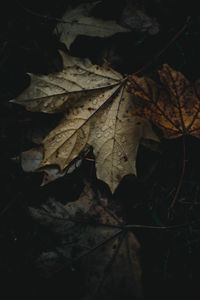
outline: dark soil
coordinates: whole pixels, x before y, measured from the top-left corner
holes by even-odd
[[[0,45],[0,159],[1,186],[0,209],[0,265],[2,294],[5,288],[6,294],[45,296],[56,295],[59,300],[63,294],[70,299],[69,295],[74,291],[72,283],[78,278],[67,268],[47,279],[42,279],[33,263],[42,251],[52,248],[56,242],[56,238],[31,218],[28,211],[29,206],[37,207],[51,196],[62,202],[76,200],[83,187],[83,178],[86,177],[111,197],[108,188],[104,183],[96,181],[94,164],[86,159],[78,170],[44,187],[40,187],[42,175],[22,172],[21,166],[10,158],[18,156],[20,161],[20,153],[32,147],[31,136],[35,128],[50,126],[54,127],[61,117],[28,112],[23,108],[7,102],[21,93],[29,83],[27,72],[45,74],[61,70],[62,63],[57,49],[67,50],[59,41],[59,37],[51,33],[57,22],[53,17],[59,18],[70,2],[73,7],[83,1],[79,0],[73,1],[60,0],[54,1],[16,1],[6,0],[6,8],[1,8]],[[145,299],[168,299],[185,296],[189,297],[200,296],[199,284],[200,262],[200,141],[192,137],[186,137],[186,168],[182,186],[172,213],[168,216],[168,209],[175,193],[181,173],[183,161],[183,151],[182,138],[171,140],[164,140],[159,130],[155,128],[161,138],[160,151],[153,151],[141,145],[138,152],[137,163],[138,177],[128,176],[122,180],[113,197],[120,205],[128,224],[140,224],[160,226],[183,225],[185,226],[171,230],[151,229],[138,229],[134,232],[141,244],[141,260],[143,268],[143,280]],[[180,71],[193,81],[199,78],[200,28],[200,16],[195,1],[189,1],[184,4],[180,1],[144,1],[148,15],[157,18],[161,30],[156,35],[134,32],[120,34],[104,39],[79,36],[70,48],[70,55],[90,58],[93,63],[102,64],[104,57],[110,62],[112,67],[121,73],[130,74],[143,68],[139,75],[145,75],[157,79],[157,70],[165,63]],[[119,20],[126,1],[117,1],[105,1],[94,10],[93,14],[102,18]],[[79,299],[77,291],[73,299]],[[163,49],[162,55],[155,56]],[[176,39],[171,40],[179,33]]]

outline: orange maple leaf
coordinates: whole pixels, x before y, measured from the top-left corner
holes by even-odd
[[[138,77],[134,75],[128,75],[127,77],[129,82],[127,86],[128,92],[133,93],[143,99],[144,99],[138,109],[131,114],[135,116],[150,120],[162,130],[165,138],[172,139],[180,136],[191,135],[200,138],[200,80],[198,80],[193,84],[181,73],[173,69],[168,64],[164,64],[162,69],[158,71],[160,78],[161,84],[159,84],[147,77]]]

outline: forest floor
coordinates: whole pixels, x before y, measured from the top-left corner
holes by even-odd
[[[52,17],[59,18],[67,7],[66,1],[19,1],[9,1],[12,8],[1,10],[0,51],[0,158],[1,187],[0,208],[0,271],[3,278],[2,286],[8,286],[7,293],[15,288],[16,294],[28,293],[47,296],[53,294],[59,296],[70,293],[70,284],[74,275],[65,269],[48,279],[40,278],[34,264],[35,258],[54,241],[54,237],[43,227],[37,224],[30,216],[28,207],[32,206],[37,207],[51,196],[62,202],[75,200],[82,190],[84,177],[92,181],[96,180],[94,163],[88,160],[83,161],[82,166],[69,175],[63,177],[43,187],[40,187],[42,174],[24,173],[19,163],[10,158],[20,156],[21,152],[29,149],[33,146],[30,137],[34,129],[51,124],[52,129],[61,117],[28,112],[23,108],[7,102],[20,94],[29,83],[29,78],[25,73],[47,74],[61,69],[61,60],[57,49],[66,49],[59,41],[59,37],[52,33],[57,21]],[[186,168],[180,192],[169,219],[168,209],[175,193],[180,178],[183,161],[183,153],[182,138],[167,140],[162,138],[157,152],[140,145],[137,158],[137,177],[131,175],[124,178],[114,194],[114,198],[122,207],[128,223],[159,226],[184,225],[172,230],[145,229],[137,228],[134,232],[141,245],[141,260],[143,272],[143,285],[146,298],[169,299],[186,295],[192,299],[196,293],[200,296],[199,283],[200,261],[199,257],[200,241],[200,140],[193,137],[186,137]],[[196,14],[197,9],[191,0],[187,5],[174,4],[174,1],[149,1],[153,6],[144,1],[149,14],[157,19],[159,26],[159,32],[153,35],[143,32],[120,33],[108,38],[100,38],[81,36],[77,38],[70,48],[70,55],[81,57],[88,57],[94,63],[101,64],[105,58],[115,70],[124,74],[132,74],[148,64],[141,74],[157,79],[157,70],[164,62],[181,72],[192,82],[199,78],[200,28],[200,15]],[[125,1],[103,1],[102,5],[93,14],[99,17],[118,20]],[[107,194],[108,189],[104,183],[98,183]],[[77,5],[82,1],[76,0],[67,2]],[[160,56],[155,55],[163,50]]]

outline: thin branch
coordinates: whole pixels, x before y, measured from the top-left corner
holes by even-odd
[[[60,19],[56,17],[52,17],[41,14],[30,9],[24,6],[20,1],[16,0],[15,1],[19,7],[23,9],[25,12],[34,16],[35,16],[45,19],[56,21],[62,23],[68,23],[70,22],[66,22],[61,19]]]
[[[190,226],[191,226],[191,224],[185,223],[176,225],[163,226],[159,226],[145,225],[141,225],[137,224],[133,225],[126,225],[125,228],[126,229],[128,230],[136,228],[143,229],[151,229],[155,230],[153,229],[160,230],[171,230],[183,228]]]
[[[185,135],[182,136],[183,148],[183,155],[182,170],[181,174],[177,188],[175,195],[170,205],[169,210],[171,210],[174,206],[176,202],[178,196],[181,188],[182,186],[183,178],[185,173],[186,159],[186,150],[185,139]]]

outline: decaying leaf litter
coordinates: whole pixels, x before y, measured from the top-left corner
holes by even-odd
[[[16,99],[11,101],[24,106],[31,111],[47,113],[62,113],[63,117],[59,125],[47,135],[39,146],[23,153],[21,160],[22,166],[25,171],[41,171],[46,172],[42,185],[71,172],[88,151],[88,147],[92,147],[95,159],[97,177],[108,184],[113,193],[123,177],[129,174],[136,174],[136,157],[139,144],[142,140],[149,140],[160,141],[150,126],[150,122],[127,116],[127,112],[135,110],[134,97],[126,92],[126,78],[106,65],[102,66],[92,65],[88,59],[80,59],[61,53],[63,60],[63,70],[59,73],[40,76],[31,74],[31,85]],[[62,266],[60,255],[72,262],[84,256],[80,263],[87,266],[85,281],[87,292],[86,298],[114,299],[119,296],[126,286],[127,297],[133,296],[141,297],[141,267],[137,252],[140,245],[132,233],[123,228],[123,224],[116,223],[116,218],[113,211],[110,215],[106,210],[96,203],[92,190],[88,190],[86,195],[82,196],[74,203],[63,206],[55,201],[50,202],[39,209],[30,208],[31,213],[37,222],[44,224],[51,230],[53,226],[59,236],[64,230],[64,236],[60,241],[61,245],[54,251],[44,252],[38,260],[39,267],[45,272],[53,273]],[[81,217],[78,224],[73,220],[74,214]],[[76,34],[65,44],[69,47],[75,38]],[[61,224],[57,227],[57,222],[61,214],[62,218]],[[88,217],[91,224],[86,225]]]
[[[139,243],[132,232],[125,230],[123,226],[124,221],[116,216],[114,209],[110,210],[108,200],[102,197],[99,193],[95,194],[90,185],[86,182],[83,190],[78,200],[63,205],[54,199],[49,199],[49,201],[40,208],[30,208],[31,214],[35,220],[57,234],[59,238],[58,244],[55,249],[51,249],[47,252],[43,252],[36,263],[43,274],[48,277],[53,273],[65,267],[62,257],[70,263],[72,268],[74,263],[77,262],[83,267],[83,280],[85,284],[86,299],[115,299],[120,296],[123,290],[123,295],[141,298],[141,267],[138,254],[139,247]]]
[[[42,163],[44,158],[43,155],[43,149],[42,151],[43,145],[41,148],[41,146],[37,148],[35,148],[37,161],[35,159],[33,166],[29,166],[29,171],[39,170],[42,171],[42,170],[46,172],[46,177],[47,178],[43,180],[44,184],[46,179],[49,182],[57,178],[65,175],[65,173],[70,173],[74,169],[79,166],[82,161],[84,158],[89,148],[85,147],[83,152],[82,150],[79,155],[74,159],[72,161],[68,166],[61,171],[60,168],[55,165],[49,165],[41,166]],[[30,163],[31,160],[32,161],[32,158],[27,160],[27,156],[26,158],[25,152],[22,156],[22,163],[25,170],[27,167],[27,161]],[[51,201],[46,204],[46,211],[47,209],[49,215],[51,215],[51,210],[48,210],[48,205],[54,204]],[[133,119],[134,112],[133,114],[133,112],[135,108],[135,106],[133,110],[130,105],[130,107],[132,116],[128,115],[128,119]],[[103,178],[103,180],[109,184],[111,190],[115,191],[115,187],[112,187],[112,184],[111,184]],[[104,105],[102,105],[98,112],[100,116],[100,111],[102,111],[104,107]],[[121,179],[118,178],[118,180],[115,185],[117,187]],[[30,155],[32,150],[31,150],[26,153],[26,154]],[[53,255],[54,259],[56,256],[54,252],[53,251]],[[84,217],[80,222],[84,223]],[[35,75],[31,75],[32,79]],[[134,97],[135,92],[132,96],[133,99]],[[139,96],[140,98],[144,98],[140,95]],[[146,25],[144,22],[144,29]],[[95,125],[92,129],[96,128]],[[139,14],[140,17],[143,14]],[[108,104],[109,100],[106,105],[109,106]],[[88,135],[90,138],[90,133]],[[102,293],[104,292],[102,288]],[[123,178],[123,175],[120,177]],[[40,209],[43,210],[43,207]],[[119,89],[117,90],[120,90],[120,86]],[[52,200],[55,201],[56,203],[56,200]],[[140,122],[140,120],[137,121]],[[89,137],[88,140],[90,140]],[[96,160],[96,158],[93,159]],[[147,22],[148,24],[148,19]],[[38,212],[39,214],[39,209]],[[48,229],[48,224],[47,227]],[[99,250],[100,252],[100,247]]]
[[[162,131],[165,138],[171,139],[173,138],[177,138],[184,135],[192,135],[198,138],[200,137],[200,96],[199,79],[193,85],[184,75],[165,64],[161,70],[159,70],[159,74],[162,85],[159,85],[151,79],[147,77],[143,77],[139,78],[135,76],[129,76],[129,81],[130,79],[128,90],[146,101],[141,103],[141,107],[136,110],[133,115],[153,121]]]
[[[176,138],[182,136],[183,142],[183,159],[182,170],[176,192],[169,207],[171,209],[175,204],[181,188],[186,166],[186,152],[185,137],[191,135],[198,138],[200,137],[200,106],[199,83],[199,79],[192,85],[182,73],[174,70],[169,66],[166,63],[159,72],[160,80],[162,85],[159,85],[149,78],[138,78],[135,76],[129,76],[129,81],[130,79],[128,90],[139,96],[145,101],[141,103],[141,107],[131,114],[153,121],[162,131],[165,138],[170,139]]]
[[[109,184],[113,192],[123,176],[130,173],[135,173],[135,163],[138,145],[142,138],[158,140],[151,127],[147,121],[140,121],[136,118],[128,117],[127,112],[135,108],[132,97],[124,90],[125,80],[117,73],[112,70],[94,66],[87,60],[82,60],[63,55],[64,63],[64,72],[55,75],[38,77],[32,74],[33,83],[15,102],[19,103],[31,110],[52,113],[60,111],[67,112],[54,134],[51,130],[50,137],[44,138],[51,143],[45,147],[49,151],[46,159],[48,164],[55,165],[59,159],[61,172],[66,166],[67,151],[58,149],[76,133],[78,138],[65,146],[72,145],[69,154],[74,155],[69,163],[73,162],[88,144],[93,147],[96,160],[97,176]],[[83,208],[82,217],[79,221],[78,232],[79,239],[77,241],[74,225],[71,230],[72,240],[76,239],[70,252],[71,237],[66,229],[63,245],[55,252],[43,253],[39,260],[39,266],[43,269],[51,272],[60,267],[58,252],[68,259],[73,261],[75,252],[79,256],[85,256],[88,252],[87,267],[89,273],[89,265],[96,266],[97,270],[92,270],[92,274],[97,273],[97,277],[92,284],[86,283],[87,291],[90,286],[95,290],[88,293],[87,297],[100,295],[105,299],[114,299],[113,293],[119,294],[122,289],[121,283],[126,279],[128,295],[141,295],[141,273],[139,260],[133,261],[139,244],[135,239],[133,233],[124,231],[122,224],[118,229],[114,228],[114,233],[109,229],[102,231],[102,226],[109,225],[116,226],[115,219],[103,216],[100,224],[94,225],[98,221],[98,213],[91,216],[94,223],[90,225],[89,235],[90,247],[86,244],[81,251],[79,243],[82,245],[86,238],[86,231],[82,232],[87,214],[87,204],[89,200],[93,206],[96,200],[91,197],[92,190],[89,199],[86,192],[86,204],[80,195],[80,201],[75,203],[75,211],[80,212],[79,202]],[[34,159],[34,166],[42,167],[43,161],[45,166],[45,156],[41,161],[43,149],[40,145],[38,148],[25,152],[22,156],[22,167],[25,159],[25,167],[31,170]],[[51,211],[45,206],[45,214],[36,209],[31,209],[33,217],[41,223],[45,225],[44,219],[49,217],[51,221],[46,224],[51,228],[56,225],[56,220],[52,216]],[[64,211],[61,215],[64,219],[57,233],[64,231],[64,224],[69,220],[62,214],[69,208],[63,207],[59,208],[58,204],[54,209],[57,218],[60,209]],[[55,82],[59,84],[55,92],[48,87],[55,86]],[[117,246],[114,237],[120,233]],[[103,255],[100,248],[104,243],[107,250],[103,249]],[[113,274],[124,275],[114,279]],[[133,146],[128,145],[133,137]],[[84,249],[91,249],[82,255]],[[109,158],[107,164],[105,158],[108,154]],[[92,249],[96,250],[92,259]],[[123,257],[122,263],[117,257]],[[54,167],[51,171],[51,179],[53,173]],[[81,79],[76,82],[78,75]],[[33,99],[27,101],[28,96]],[[107,237],[110,231],[112,235]],[[91,280],[91,274],[87,280]],[[107,281],[111,277],[112,282]],[[51,94],[47,97],[49,90]],[[69,88],[66,86],[69,81]],[[106,281],[106,288],[103,286]],[[104,134],[103,139],[100,134]],[[64,142],[59,140],[64,138]],[[82,144],[78,140],[83,140]],[[101,241],[96,241],[97,237]],[[100,158],[98,163],[98,155]],[[111,253],[109,249],[113,249]],[[116,292],[117,286],[119,290]]]

